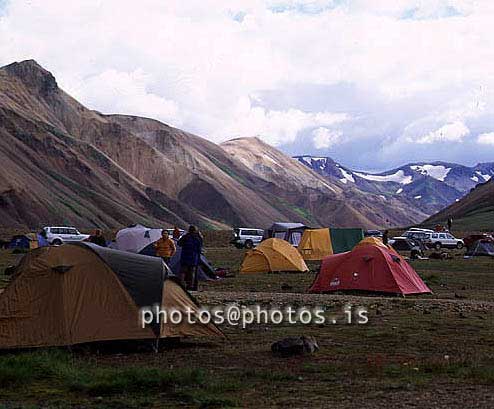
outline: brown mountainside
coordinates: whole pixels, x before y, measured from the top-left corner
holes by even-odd
[[[138,222],[150,225],[195,223],[203,227],[223,227],[229,225],[248,225],[266,227],[274,221],[298,221],[315,225],[334,225],[339,226],[360,225],[371,227],[397,223],[402,224],[423,218],[422,214],[386,204],[380,197],[370,197],[357,190],[347,191],[326,181],[310,170],[273,148],[257,140],[250,150],[252,157],[241,157],[234,152],[235,141],[219,146],[204,139],[151,119],[121,115],[106,115],[87,109],[59,88],[52,74],[32,60],[0,67],[0,160],[2,168],[0,175],[0,226],[22,226],[37,227],[48,224],[71,224],[83,227],[117,227]],[[261,171],[256,158],[274,156]]]

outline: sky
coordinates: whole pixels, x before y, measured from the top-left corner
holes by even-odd
[[[0,65],[32,58],[55,75],[60,86],[86,106],[104,113],[123,113],[151,117],[219,143],[237,137],[256,136],[292,155],[308,154],[331,157],[347,166],[363,170],[385,170],[408,162],[442,160],[472,165],[478,162],[494,161],[494,36],[492,32],[494,2],[490,0],[145,0],[138,1],[104,0],[0,0]]]

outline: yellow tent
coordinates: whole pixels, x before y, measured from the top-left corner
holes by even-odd
[[[321,260],[325,257],[333,254],[333,250],[331,241],[329,228],[323,228],[321,229],[309,229],[305,230],[298,247],[298,250],[304,259],[305,260]]]
[[[240,273],[255,273],[281,271],[299,271],[301,272],[308,271],[307,265],[297,250],[285,240],[271,238],[264,241],[253,250],[247,252],[241,266]]]
[[[356,248],[360,246],[371,245],[375,245],[383,247],[389,247],[385,245],[384,244],[381,238],[375,237],[366,237],[358,243],[355,247]]]
[[[362,240],[354,247],[355,249],[360,247],[369,245],[373,246],[377,246],[386,248],[389,251],[397,255],[398,255],[397,251],[390,245],[385,245],[380,237],[367,237]]]

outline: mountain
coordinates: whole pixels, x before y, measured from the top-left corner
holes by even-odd
[[[368,194],[355,187],[348,187],[342,186],[310,169],[295,159],[291,158],[257,138],[238,138],[221,144],[221,147],[231,154],[232,158],[242,163],[254,172],[257,176],[273,186],[273,190],[281,201],[293,203],[314,224],[348,227],[353,226],[393,226],[411,223],[424,218],[424,213],[409,206],[401,201],[378,194]]]
[[[494,174],[494,163],[482,163],[472,167],[443,162],[421,163],[411,163],[385,172],[374,174],[352,170],[337,163],[330,158],[324,157],[296,156],[297,160],[326,178],[329,181],[346,186],[356,186],[362,191],[396,198],[407,201],[427,214],[433,214],[464,196],[471,189],[478,184],[489,180]]]
[[[137,223],[159,226],[196,224],[203,228],[222,228],[233,225],[265,227],[276,221],[295,221],[316,225],[377,227],[416,222],[426,217],[422,211],[405,209],[397,202],[378,195],[369,195],[357,189],[343,189],[340,184],[326,179],[273,148],[252,139],[245,140],[253,156],[236,155],[233,150],[236,141],[220,146],[199,137],[151,119],[124,115],[105,115],[86,108],[58,87],[55,77],[32,60],[11,64],[0,69],[0,226],[21,226],[33,228],[51,224],[69,224],[78,226],[111,228]]]
[[[453,218],[453,228],[457,230],[470,231],[494,231],[494,180],[489,181],[478,185],[474,188],[468,194],[458,201],[426,220],[423,225],[431,226],[439,223],[444,225],[449,217]]]
[[[196,223],[203,227],[219,227],[231,224],[267,224],[271,221],[294,216],[294,212],[281,206],[277,208],[269,203],[270,196],[256,193],[264,183],[243,166],[232,161],[229,155],[216,145],[198,137],[150,119],[116,115],[104,115],[86,108],[58,88],[55,78],[33,60],[11,64],[0,69],[0,161],[2,165],[0,176],[0,226],[22,225],[34,227],[44,224],[74,224],[80,226],[116,227],[138,222],[155,225]]]

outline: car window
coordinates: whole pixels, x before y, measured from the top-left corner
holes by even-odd
[[[448,239],[454,239],[454,237],[450,234],[448,234],[446,235]]]
[[[446,234],[440,234],[439,237],[441,239],[446,239]]]
[[[435,239],[437,239],[439,237],[437,233],[436,234],[432,234],[432,238]]]
[[[286,233],[287,232],[275,232],[274,235],[275,238],[281,239],[285,239]]]
[[[60,229],[58,228],[51,228],[50,230],[52,234],[60,234]]]
[[[66,229],[68,230],[68,234],[77,235],[78,233],[79,232],[75,229]]]

